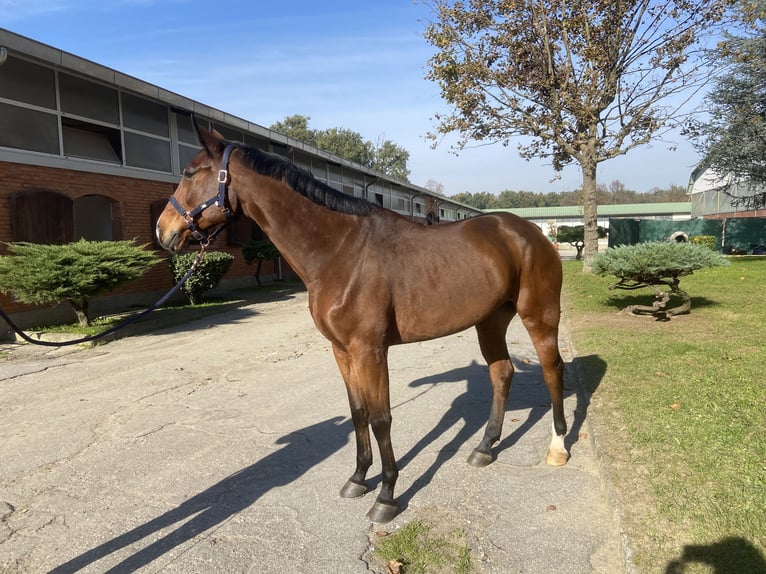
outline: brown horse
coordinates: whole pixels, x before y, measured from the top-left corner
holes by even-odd
[[[412,222],[393,212],[332,189],[283,158],[241,144],[224,141],[218,133],[197,128],[203,148],[184,171],[183,178],[156,224],[159,243],[173,252],[183,248],[191,235],[201,238],[224,223],[232,213],[242,213],[258,223],[308,289],[310,312],[318,329],[330,342],[347,390],[357,445],[356,469],[340,492],[342,497],[358,497],[367,491],[364,481],[372,460],[369,426],[375,435],[381,456],[382,476],[380,493],[367,516],[374,522],[388,522],[399,510],[393,498],[398,469],[390,438],[391,420],[387,358],[389,346],[447,336],[475,325],[481,350],[488,366],[494,396],[484,437],[467,461],[480,467],[493,461],[491,447],[500,437],[513,370],[504,336],[511,319],[518,313],[535,346],[551,398],[554,430],[546,462],[556,466],[565,464],[569,456],[563,441],[567,429],[563,406],[563,362],[557,349],[562,273],[558,253],[535,225],[507,213],[488,214],[459,222],[429,227]]]

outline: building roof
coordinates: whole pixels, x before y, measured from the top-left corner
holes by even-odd
[[[611,205],[598,205],[597,210],[598,217],[625,217],[650,216],[676,214],[691,214],[691,202],[665,202],[660,203],[623,204]],[[493,212],[502,211],[509,212],[526,219],[579,218],[583,217],[583,206],[559,206],[554,207],[509,208],[505,209],[487,209],[486,212]]]

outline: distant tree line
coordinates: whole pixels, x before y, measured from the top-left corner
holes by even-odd
[[[486,192],[464,192],[453,195],[453,200],[481,209],[574,206],[582,205],[581,190],[548,193],[506,190],[497,194]],[[678,185],[673,185],[665,189],[655,188],[649,192],[641,193],[626,188],[622,182],[615,180],[609,186],[597,185],[597,205],[610,205],[638,203],[684,202],[688,200],[686,188]]]

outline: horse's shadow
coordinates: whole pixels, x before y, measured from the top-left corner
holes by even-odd
[[[417,492],[431,482],[438,469],[455,455],[478,432],[483,430],[487,423],[492,397],[492,391],[487,367],[474,361],[470,364],[442,373],[415,380],[408,386],[417,387],[449,383],[468,382],[466,391],[454,399],[450,407],[435,426],[399,459],[399,468],[403,469],[431,444],[454,427],[458,427],[455,436],[440,449],[434,461],[397,499],[403,510]],[[550,396],[539,365],[514,362],[515,372],[505,411],[529,410],[527,418],[502,439],[492,450],[494,457],[515,444],[546,415],[550,408]],[[595,391],[605,371],[605,363],[600,358],[593,356],[580,358],[566,365],[565,386],[565,397],[576,394],[577,402],[569,430],[565,438],[565,445],[570,449],[577,441],[587,413],[590,394]],[[585,361],[592,367],[595,363],[599,369],[589,369],[587,388],[581,383],[582,370],[578,363]],[[508,428],[511,421],[506,418],[504,430]]]
[[[291,483],[347,444],[352,430],[351,420],[341,417],[335,417],[290,433],[277,440],[277,444],[286,445],[252,465],[233,474],[167,512],[68,561],[52,570],[50,574],[60,574],[76,572],[108,556],[174,525],[181,522],[179,527],[150,544],[128,556],[116,565],[104,571],[112,574],[133,572],[146,565],[173,549],[223,522],[251,505],[272,488]]]
[[[665,574],[682,574],[687,570],[687,566],[694,568],[694,564],[708,566],[706,570],[714,574],[740,574],[746,572],[752,574],[766,574],[766,559],[759,549],[750,541],[741,537],[727,537],[707,545],[685,545],[681,556],[667,564]]]

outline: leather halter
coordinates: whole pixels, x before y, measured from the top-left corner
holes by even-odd
[[[231,154],[236,145],[230,142],[224,150],[221,162],[221,168],[218,173],[218,194],[202,202],[190,211],[186,211],[175,198],[174,195],[170,195],[169,202],[184,219],[193,237],[197,240],[204,243],[208,243],[230,222],[233,217],[232,213],[226,205],[226,201],[229,182],[228,166]],[[197,216],[210,206],[217,206],[222,208],[226,217],[226,222],[218,226],[211,232],[207,230],[200,230],[197,226],[194,220]]]

